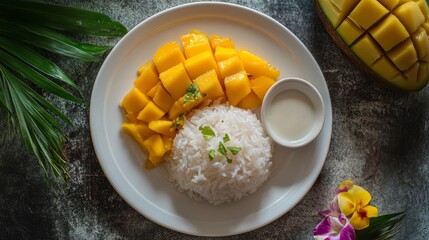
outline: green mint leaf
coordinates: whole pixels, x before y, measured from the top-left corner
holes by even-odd
[[[204,139],[207,140],[211,139],[212,137],[216,136],[213,130],[208,126],[200,126],[199,129],[200,130],[202,134]]]
[[[210,149],[209,152],[209,157],[210,161],[212,161],[216,155],[216,153],[214,149]]]
[[[195,83],[191,83],[193,84],[190,84],[186,92],[184,97],[184,101],[183,104],[186,104],[188,102],[192,102],[199,98],[201,95],[200,91],[199,90],[198,85]]]
[[[223,142],[225,143],[230,141],[230,139],[228,134],[225,134],[223,138]]]
[[[236,155],[240,152],[241,148],[241,147],[227,146],[229,147],[227,147],[229,151],[230,149],[230,152],[234,155]]]
[[[225,147],[222,142],[219,142],[218,152],[224,156],[227,156],[227,151]]]

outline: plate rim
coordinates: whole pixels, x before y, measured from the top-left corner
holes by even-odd
[[[91,138],[95,153],[98,161],[106,177],[109,181],[111,185],[120,196],[135,210],[146,218],[155,223],[166,228],[179,232],[196,236],[227,236],[240,234],[254,230],[269,224],[288,212],[300,202],[310,190],[319,176],[324,165],[329,151],[332,135],[332,123],[333,125],[331,100],[328,87],[322,71],[314,57],[304,44],[287,28],[276,20],[265,14],[251,8],[239,4],[220,2],[193,2],[172,7],[159,12],[145,19],[132,28],[113,48],[109,54],[105,59],[98,73],[92,89],[89,111],[90,128]],[[316,175],[311,179],[311,183],[306,188],[303,195],[299,197],[297,201],[284,211],[280,211],[273,217],[269,220],[261,223],[253,224],[252,226],[239,231],[229,232],[227,234],[219,233],[204,233],[193,231],[189,229],[183,229],[165,224],[146,212],[144,212],[129,199],[127,197],[127,192],[131,189],[118,188],[124,183],[128,183],[132,189],[131,190],[135,190],[131,183],[126,179],[118,179],[113,179],[111,169],[106,163],[100,160],[104,156],[102,146],[98,146],[94,139],[96,139],[97,129],[94,115],[101,110],[93,108],[97,91],[97,85],[101,84],[100,76],[112,55],[125,39],[129,35],[133,34],[133,32],[139,30],[143,25],[164,15],[187,8],[197,7],[199,6],[211,6],[218,7],[237,8],[266,19],[288,33],[306,52],[310,59],[317,66],[317,70],[322,77],[321,81],[322,87],[326,88],[327,99],[323,99],[328,107],[325,111],[329,110],[326,115],[325,124],[328,129],[327,133],[329,141],[322,157],[323,161],[317,165],[317,171],[312,173]]]

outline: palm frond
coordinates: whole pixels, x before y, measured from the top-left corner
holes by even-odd
[[[83,94],[77,85],[54,63],[42,55],[44,49],[54,53],[87,61],[94,61],[98,60],[97,54],[102,54],[111,47],[83,43],[65,35],[61,30],[70,32],[100,36],[120,36],[126,33],[126,28],[106,15],[85,10],[48,4],[26,1],[0,0],[0,111],[5,112],[10,124],[19,133],[28,149],[36,157],[47,177],[51,175],[65,181],[68,174],[67,162],[63,152],[63,147],[66,137],[58,120],[72,126],[70,119],[56,107],[42,96],[40,92],[53,94],[63,99],[76,103],[83,103]],[[64,85],[79,93],[78,97],[61,85]],[[43,50],[35,51],[35,47]]]
[[[367,228],[360,230],[356,230],[356,239],[364,240],[368,239],[379,240],[386,240],[396,235],[400,230],[399,226],[404,216],[404,212],[397,213],[389,214],[371,218],[370,219],[370,224]]]

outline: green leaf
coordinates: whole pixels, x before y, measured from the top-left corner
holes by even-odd
[[[212,129],[208,126],[200,126],[199,129],[202,134],[204,139],[207,140],[208,140],[215,136],[215,134],[213,130],[214,129]]]
[[[0,48],[4,48],[3,49],[39,71],[59,80],[71,86],[78,91],[81,96],[83,95],[78,86],[67,76],[63,72],[58,66],[48,59],[39,54],[33,50],[22,44],[4,37],[0,36]]]
[[[219,141],[218,152],[224,156],[228,157],[227,156],[227,151],[223,143],[221,142],[220,143]]]
[[[356,230],[356,239],[359,240],[373,239],[374,240],[385,240],[390,238],[394,236],[398,233],[400,229],[398,227],[404,216],[404,212],[397,213],[389,214],[371,218],[370,219],[370,224],[367,228],[360,230]]]
[[[12,37],[18,41],[22,41],[26,43],[46,50],[51,52],[70,57],[72,57],[87,61],[96,61],[99,59],[91,54],[95,53],[99,53],[106,47],[97,47],[89,52],[88,50],[90,45],[77,43],[76,41],[61,34],[53,32],[53,31],[39,27],[34,26],[26,26],[26,27],[9,22],[4,21],[0,20],[0,34]]]
[[[195,83],[191,83],[193,84],[190,84],[186,92],[184,97],[184,101],[183,104],[187,103],[188,102],[192,102],[198,99],[201,95],[200,91],[199,90],[198,85]]]
[[[226,156],[227,162],[228,163],[232,163],[232,159]]]
[[[216,153],[214,149],[210,149],[209,152],[209,158],[211,162],[215,157],[216,155]]]
[[[228,146],[229,147],[227,147],[229,151],[230,149],[230,151],[233,155],[237,155],[241,150],[241,147]]]
[[[43,89],[63,98],[77,103],[82,103],[83,101],[77,98],[71,94],[66,90],[45,77],[21,61],[11,55],[0,49],[0,62],[14,70],[23,77],[31,81],[35,84]]]
[[[230,141],[229,135],[226,133],[223,138],[223,142],[226,143]]]
[[[37,21],[37,23],[47,27],[76,33],[100,36],[121,36],[127,33],[127,29],[123,25],[104,14],[86,10],[71,7],[49,4],[24,1],[10,1],[0,1],[0,18],[12,19],[29,22],[30,23]]]

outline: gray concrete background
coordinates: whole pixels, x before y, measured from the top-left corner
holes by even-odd
[[[351,179],[371,192],[373,197],[372,204],[378,207],[381,214],[403,210],[407,211],[402,230],[395,239],[426,239],[429,234],[429,189],[428,185],[429,177],[429,86],[417,93],[399,93],[380,87],[362,74],[340,51],[326,33],[316,14],[312,1],[292,0],[288,1],[272,0],[266,1],[252,0],[248,1],[228,1],[253,8],[274,18],[291,30],[306,46],[313,55],[324,73],[331,96],[333,112],[333,132],[331,145],[323,170],[311,190],[295,208],[270,224],[251,232],[222,239],[312,239],[312,230],[322,218],[317,212],[327,207],[335,188],[343,179]],[[98,163],[92,146],[89,129],[89,108],[52,99],[72,119],[75,128],[65,128],[70,139],[65,146],[65,153],[70,163],[70,172],[74,180],[68,189],[53,187],[43,180],[43,174],[35,158],[27,153],[20,138],[6,136],[4,126],[0,138],[0,239],[194,239],[195,237],[178,233],[155,224],[131,208],[115,191],[107,180]],[[87,1],[59,0],[54,2],[103,12],[121,22],[129,29],[155,13],[191,1],[117,1],[99,0]],[[72,79],[82,88],[88,105],[94,81],[102,62],[90,63],[52,56]],[[104,44],[114,44],[120,39],[94,39],[89,40]],[[5,126],[6,120],[0,115],[0,125]]]

